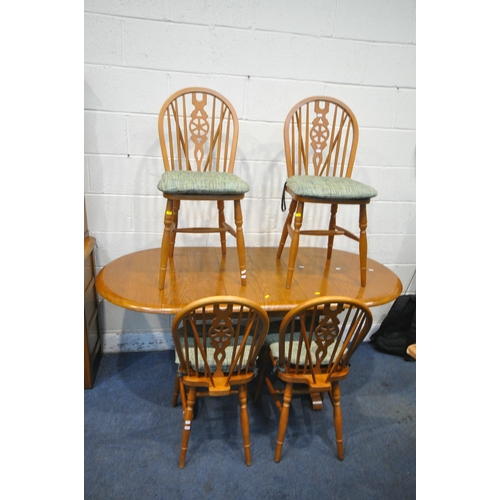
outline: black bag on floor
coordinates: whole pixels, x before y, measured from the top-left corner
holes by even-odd
[[[406,352],[408,346],[416,343],[416,295],[400,295],[393,304],[388,314],[381,324],[378,330],[370,336],[370,341],[373,342],[378,350],[391,354],[402,356],[407,360],[414,360]]]

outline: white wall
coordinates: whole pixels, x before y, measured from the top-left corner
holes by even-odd
[[[415,0],[85,0],[85,194],[89,229],[97,241],[97,270],[111,261],[130,252],[160,246],[164,200],[155,186],[163,170],[156,128],[157,113],[165,99],[176,90],[189,86],[206,86],[221,92],[234,104],[241,122],[236,172],[252,187],[242,203],[246,246],[277,246],[285,214],[280,211],[281,190],[286,177],[282,138],[282,123],[291,106],[308,95],[323,94],[340,98],[356,113],[360,128],[360,139],[353,178],[376,187],[379,194],[368,207],[368,235],[369,257],[387,266],[400,277],[404,289],[415,293],[416,245],[416,141]],[[170,317],[135,313],[101,301],[105,351],[162,349],[169,346]],[[217,236],[179,235],[179,245],[218,245]],[[339,215],[345,224],[356,226],[356,213],[348,210]],[[373,309],[375,323],[379,323],[389,308],[390,304]],[[335,248],[351,250],[348,239],[338,238]]]

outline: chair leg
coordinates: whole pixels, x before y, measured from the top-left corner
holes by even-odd
[[[171,230],[170,246],[169,255],[171,257],[173,257],[176,237],[176,230],[178,226],[178,213],[180,209],[180,200],[174,200],[173,209],[173,220]]]
[[[187,403],[185,389],[184,385],[180,377],[176,375],[172,400],[172,406],[175,407],[177,406],[179,395],[180,394],[182,406],[184,412],[186,411]]]
[[[219,217],[219,228],[224,231],[220,231],[220,239],[222,255],[225,256],[226,254],[226,236],[225,221],[224,208],[225,208],[223,200],[217,200],[218,211]]]
[[[366,204],[360,205],[359,224],[360,229],[359,246],[360,270],[360,274],[361,286],[366,287],[367,256],[367,237],[366,235],[367,223]]]
[[[161,250],[160,267],[158,287],[161,291],[164,287],[167,267],[170,249],[170,245],[171,233],[173,221],[173,200],[169,199],[167,201],[165,214],[164,219],[164,230],[162,239]]]
[[[278,463],[281,458],[282,449],[284,441],[289,415],[290,403],[292,398],[293,388],[293,384],[287,383],[284,393],[283,404],[279,421],[278,436],[276,444],[275,455],[275,462]]]
[[[240,419],[242,431],[245,458],[245,462],[247,466],[251,465],[250,435],[249,421],[247,405],[247,388],[246,384],[240,385],[238,390],[240,405]]]
[[[196,387],[190,387],[188,395],[187,408],[184,414],[184,423],[179,463],[179,468],[184,468],[188,446],[190,436],[192,420],[193,420],[195,399],[196,397]]]
[[[294,212],[297,205],[297,201],[292,199],[289,209],[288,215],[284,225],[280,242],[276,258],[279,259],[281,255],[288,236],[288,228],[291,224]]]
[[[297,254],[298,253],[300,234],[300,229],[302,225],[304,202],[299,202],[297,206],[297,211],[295,212],[294,223],[294,230],[291,243],[288,267],[287,271],[286,286],[287,289],[290,289],[291,287]]]
[[[178,399],[180,387],[180,378],[176,375],[175,379],[173,395],[172,400],[172,406],[175,407],[177,406]]]
[[[247,281],[246,269],[245,246],[244,237],[242,228],[243,222],[240,200],[234,200],[234,213],[236,229],[236,238],[237,248],[239,263],[241,282],[241,286],[246,286]]]
[[[336,217],[338,206],[337,204],[332,204],[331,207],[331,214],[330,218],[329,231],[331,231],[335,230],[336,226]],[[334,238],[334,234],[328,235],[327,261],[328,260],[332,259],[331,258],[333,248]]]
[[[256,387],[253,399],[253,403],[256,404],[258,403],[261,393],[263,384],[265,380],[270,360],[270,354],[269,347],[265,343],[258,356],[257,364],[258,363],[259,370],[256,382]]]
[[[182,402],[183,412],[185,413],[187,409],[187,398],[184,383],[183,385],[182,380],[179,381],[180,388],[181,404]],[[193,420],[194,418],[194,413],[193,415]]]
[[[344,459],[343,441],[342,430],[342,416],[340,402],[340,386],[338,382],[332,382],[331,396],[333,407],[333,416],[337,447],[337,453],[340,460]]]

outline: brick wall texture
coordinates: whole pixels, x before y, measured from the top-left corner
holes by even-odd
[[[376,187],[379,194],[368,207],[368,235],[369,257],[389,267],[400,277],[404,289],[415,293],[416,245],[416,69],[415,0],[133,0],[85,0],[85,155],[84,159],[85,195],[89,230],[97,241],[97,267],[130,252],[160,246],[164,200],[155,186],[163,170],[157,132],[157,114],[166,97],[183,87],[204,86],[219,91],[233,103],[241,123],[236,171],[252,188],[242,203],[245,239],[248,246],[277,246],[285,216],[280,209],[281,189],[286,178],[282,133],[283,121],[292,105],[309,95],[329,95],[343,100],[355,113],[359,123],[360,137],[353,178]],[[169,319],[125,311],[108,304],[102,304],[105,339],[127,334],[168,331]],[[218,246],[218,235],[180,235],[177,244]],[[356,210],[339,211],[339,223],[357,226]],[[189,223],[201,223],[206,210],[184,211]],[[329,214],[317,207],[308,214],[312,221],[326,219]],[[388,305],[373,309],[376,323],[387,313]],[[351,250],[350,242],[338,237],[335,248]],[[230,203],[225,212],[231,218]]]

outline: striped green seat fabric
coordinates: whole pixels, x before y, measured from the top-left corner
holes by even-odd
[[[308,175],[296,175],[288,178],[287,183],[287,187],[297,195],[301,196],[326,199],[348,200],[372,198],[378,194],[374,188],[349,178],[341,177],[324,177]]]
[[[204,366],[203,359],[199,350],[196,354],[196,347],[189,347],[189,354],[191,362],[191,367],[195,369],[194,361],[197,355],[199,362],[199,369],[203,370]],[[226,355],[222,363],[221,368],[223,372],[228,373],[232,360],[233,347],[230,347],[225,350]],[[214,358],[215,352],[215,348],[207,347],[206,350],[207,362],[209,367],[212,372],[216,370],[217,364]],[[235,368],[236,372],[240,365],[242,366],[246,366],[251,349],[251,345],[246,345],[242,356],[243,360],[242,362],[238,362]],[[181,363],[176,352],[175,360],[178,366]]]
[[[164,172],[157,186],[160,191],[167,194],[205,194],[224,195],[243,194],[249,191],[249,185],[239,177],[233,174],[224,172],[209,172],[187,171],[176,170]]]

